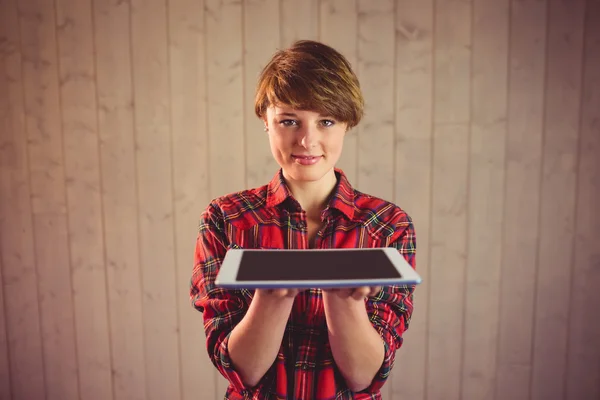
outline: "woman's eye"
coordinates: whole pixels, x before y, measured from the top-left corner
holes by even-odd
[[[333,126],[335,123],[335,121],[331,120],[322,120],[321,122],[323,126],[328,127]]]
[[[280,121],[280,124],[287,127],[292,126],[294,126],[298,124],[299,123],[295,120],[288,119]]]

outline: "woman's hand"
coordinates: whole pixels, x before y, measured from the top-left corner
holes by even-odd
[[[280,299],[283,298],[293,298],[305,289],[256,289],[254,294],[264,297]]]
[[[336,295],[343,299],[352,298],[356,300],[363,300],[367,297],[371,297],[374,296],[381,291],[382,287],[380,286],[371,287],[367,286],[351,288],[341,288],[323,289],[324,292]]]

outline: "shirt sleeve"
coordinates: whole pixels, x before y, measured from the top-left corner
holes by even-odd
[[[364,392],[374,393],[380,390],[389,376],[394,364],[396,351],[402,346],[402,335],[408,328],[413,309],[413,301],[414,285],[406,285],[402,286],[385,286],[377,296],[367,299],[366,304],[368,314],[372,324],[384,341],[384,360],[372,383]],[[416,244],[414,229],[412,222],[408,216],[396,226],[401,235],[389,245],[395,247],[414,269],[415,268]]]
[[[238,291],[221,289],[214,284],[228,246],[225,233],[222,212],[212,203],[201,216],[194,257],[194,266],[191,283],[190,294],[193,307],[203,313],[204,325],[208,355],[218,370],[229,382],[235,391],[244,394],[249,388],[245,387],[239,374],[235,371],[229,354],[228,347],[229,338],[232,330],[242,319],[247,311],[248,305],[242,294]]]

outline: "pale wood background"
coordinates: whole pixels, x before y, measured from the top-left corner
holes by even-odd
[[[437,400],[472,399],[600,399],[600,0],[519,0],[300,0],[0,0],[0,279],[0,399],[212,400],[224,397],[224,383],[206,357],[201,315],[190,307],[188,289],[198,215],[212,197],[267,182],[276,171],[261,124],[253,114],[252,100],[257,73],[276,49],[300,38],[317,38],[338,48],[350,59],[360,76],[367,102],[366,120],[348,136],[341,166],[359,189],[397,202],[414,217],[418,238],[418,268],[426,282],[417,289],[415,314],[392,376],[384,391],[384,399]]]

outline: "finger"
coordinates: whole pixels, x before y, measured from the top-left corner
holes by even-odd
[[[276,297],[285,297],[287,294],[288,290],[286,289],[273,289],[272,291],[272,295]]]
[[[368,295],[369,297],[373,297],[377,295],[382,289],[382,287],[381,286],[377,286],[375,287],[371,287],[370,289],[370,293]]]
[[[356,300],[360,300],[365,298],[370,292],[370,287],[357,287],[352,294],[352,297]]]

